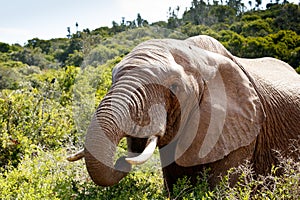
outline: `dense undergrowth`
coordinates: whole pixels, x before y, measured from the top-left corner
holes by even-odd
[[[3,172],[0,177],[0,198],[3,199],[170,199],[168,192],[164,189],[162,176],[159,165],[157,164],[158,158],[154,158],[147,164],[135,169],[117,185],[109,188],[105,188],[94,185],[87,174],[83,161],[70,164],[65,159],[67,152],[63,149],[48,151],[40,148],[36,148],[34,155],[28,155],[24,157],[18,167],[9,169],[9,171]],[[174,189],[173,199],[279,199],[299,199],[300,193],[300,163],[292,160],[282,158],[279,166],[273,168],[269,175],[256,177],[248,163],[229,171],[227,176],[223,177],[221,183],[214,188],[209,188],[207,181],[207,174],[203,174],[203,178],[199,178],[199,183],[196,187],[192,187],[187,179],[180,180]],[[240,174],[239,180],[235,186],[231,186],[228,177],[236,173]],[[275,175],[278,170],[282,170],[284,175],[278,176]]]

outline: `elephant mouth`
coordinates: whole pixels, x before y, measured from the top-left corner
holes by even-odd
[[[148,139],[146,147],[142,153],[134,157],[128,157],[124,159],[130,164],[133,165],[140,165],[144,163],[151,158],[154,152],[157,145],[158,137],[156,136],[152,136]]]
[[[156,136],[152,136],[148,138],[147,144],[143,152],[140,154],[136,156],[125,157],[125,161],[128,163],[132,165],[140,165],[144,163],[151,158],[154,152],[157,145],[158,137]],[[82,149],[78,151],[78,152],[67,157],[67,160],[70,162],[74,162],[79,160],[85,157],[85,151],[86,150]],[[123,156],[122,159],[124,159]]]

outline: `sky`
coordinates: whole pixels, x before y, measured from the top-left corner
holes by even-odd
[[[120,24],[122,17],[125,17],[125,21],[130,21],[135,20],[139,12],[142,18],[151,23],[159,21],[167,21],[169,6],[173,9],[180,5],[179,17],[181,17],[183,12],[188,8],[190,8],[192,0],[105,0],[31,0],[0,0],[0,41],[11,44],[18,43],[22,45],[28,40],[33,38],[46,39],[65,37],[68,33],[66,27],[70,27],[72,33],[76,32],[76,28],[75,24],[78,23],[78,30],[82,30],[87,28],[91,30],[104,26],[112,27],[112,20]],[[292,0],[288,1],[298,3],[299,0]],[[263,0],[263,2],[269,2],[269,0]]]

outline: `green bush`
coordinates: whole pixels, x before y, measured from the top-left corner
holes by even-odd
[[[247,37],[248,36],[265,36],[273,32],[273,31],[270,25],[272,23],[272,19],[262,20],[264,19],[257,19],[259,20],[252,21],[244,24],[244,25],[242,28],[242,35]]]
[[[37,146],[46,147],[49,149],[57,148],[69,140],[69,136],[72,132],[72,127],[73,125],[71,107],[64,107],[52,99],[51,91],[47,91],[43,93],[34,88],[29,90],[25,89],[15,91],[3,90],[0,94],[0,130],[1,128],[0,137],[0,143],[1,147],[0,152],[0,166],[11,165],[16,166],[27,152],[33,147]]]
[[[194,188],[190,183],[190,182],[186,177],[178,180],[176,184],[175,186],[174,184],[172,198],[177,199],[181,199],[185,200],[192,199],[213,199],[214,194],[210,191],[208,181],[208,174],[209,170],[207,170],[202,173],[202,178],[198,178],[198,182],[196,186]]]
[[[15,168],[10,168],[4,172],[0,173],[0,199],[105,199],[170,199],[168,192],[164,189],[162,175],[159,164],[159,159],[158,155],[148,163],[133,169],[120,183],[112,187],[103,187],[97,186],[91,181],[85,168],[84,162],[68,163],[65,159],[67,152],[63,149],[54,150],[50,151],[36,147],[31,149],[31,153],[24,156],[20,164]],[[185,200],[194,199],[286,199],[298,200],[300,196],[300,163],[294,160],[281,158],[281,164],[277,167],[273,167],[271,174],[264,176],[256,176],[248,163],[232,169],[228,173],[215,188],[210,189],[207,180],[209,171],[204,172],[196,187],[192,187],[187,178],[180,179],[173,189],[174,191],[172,198]],[[229,181],[231,176],[238,174],[239,178],[236,184],[232,186]],[[279,170],[284,173],[281,175],[275,175]]]
[[[48,152],[43,149],[35,148],[35,155],[25,155],[22,160],[19,166],[15,168],[12,168],[0,174],[0,199],[26,199],[30,200],[41,199],[73,199],[72,195],[74,194],[73,188],[73,184],[75,184],[78,178],[78,172],[74,171],[73,166],[64,160],[65,156],[65,152],[62,150]]]
[[[9,44],[0,42],[0,52],[7,53],[5,52],[9,52],[10,48],[10,45]]]
[[[100,44],[89,53],[89,55],[85,58],[85,62],[87,65],[91,65],[95,67],[96,67],[103,64],[108,60],[113,58],[118,55],[119,55],[119,52],[115,49],[111,49],[105,46]]]
[[[0,199],[117,199],[165,199],[166,194],[163,188],[163,183],[159,169],[160,168],[147,167],[143,170],[134,170],[117,185],[112,187],[107,188],[96,186],[90,179],[84,165],[84,162],[70,163],[65,160],[66,156],[66,151],[62,149],[51,151],[46,151],[43,149],[35,148],[32,155],[25,155],[18,167],[10,169],[0,174]]]
[[[57,68],[59,64],[54,61],[54,57],[47,55],[43,54],[41,49],[39,48],[33,49],[25,48],[20,51],[16,51],[12,52],[11,56],[12,60],[21,62],[31,66],[37,66],[41,68],[42,69]]]
[[[0,64],[0,90],[3,89],[15,89],[19,88],[21,77],[20,72],[19,74],[18,69],[6,67],[2,65],[2,67]]]

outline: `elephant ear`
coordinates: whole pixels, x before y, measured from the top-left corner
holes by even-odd
[[[208,61],[205,63],[214,63],[205,67],[205,71],[200,74],[205,74],[204,78],[204,88],[201,94],[201,99],[197,108],[198,112],[194,110],[179,136],[176,147],[175,156],[176,163],[182,166],[187,167],[214,162],[222,159],[232,152],[242,147],[248,146],[254,141],[261,130],[263,122],[265,118],[265,114],[258,94],[254,87],[253,79],[247,74],[233,61],[221,55],[209,52],[207,56]],[[196,126],[197,133],[192,136],[188,133],[190,129]]]

